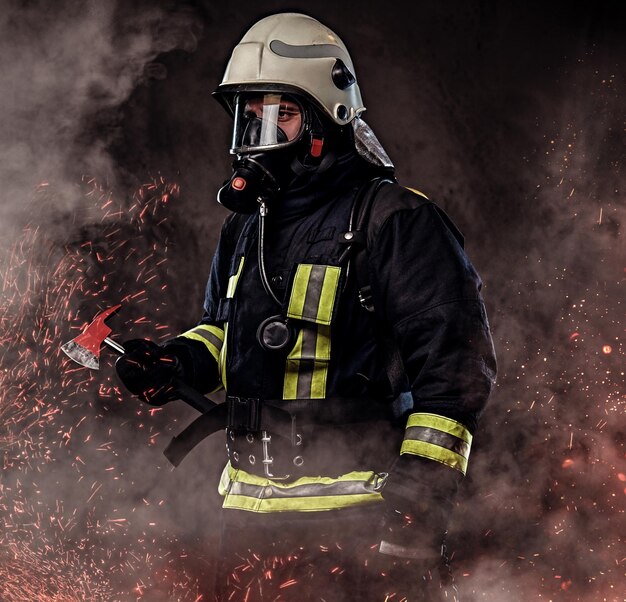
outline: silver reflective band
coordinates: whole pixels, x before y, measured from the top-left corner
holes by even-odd
[[[290,58],[340,58],[345,62],[351,62],[350,55],[339,46],[330,44],[319,44],[297,45],[288,44],[279,40],[272,40],[269,45],[272,52],[279,56]]]
[[[297,497],[338,496],[345,496],[372,493],[374,489],[371,483],[359,481],[340,481],[330,484],[311,483],[288,488],[288,489],[274,485],[268,485],[264,487],[262,492],[258,485],[253,485],[237,482],[233,482],[229,493],[235,495],[240,495],[257,498],[261,493],[263,497],[283,498],[286,499]]]
[[[394,165],[387,153],[369,125],[361,118],[357,118],[352,121],[352,125],[355,136],[355,146],[358,154],[369,163],[373,165],[393,169]]]
[[[433,555],[432,549],[414,548],[405,547],[382,540],[379,547],[379,552],[383,554],[403,558],[419,560],[430,560],[434,562],[441,558],[441,554],[437,555]]]
[[[458,454],[464,457],[468,457],[470,450],[470,444],[455,436],[448,433],[427,427],[410,427],[406,429],[405,438],[427,442],[445,448]]]

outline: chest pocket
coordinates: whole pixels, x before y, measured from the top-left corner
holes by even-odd
[[[287,297],[285,312],[288,318],[298,321],[298,333],[296,341],[286,360],[283,396],[284,400],[303,399],[322,399],[326,397],[326,386],[331,349],[331,325],[338,306],[338,293],[341,289],[342,267],[316,264],[298,264],[292,279],[289,295]]]

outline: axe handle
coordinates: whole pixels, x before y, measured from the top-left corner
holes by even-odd
[[[178,394],[180,399],[201,413],[205,413],[215,407],[217,404],[180,379],[178,378],[174,378],[172,384],[175,391]]]
[[[204,413],[216,406],[217,404],[209,399],[180,379],[175,377],[172,382],[173,387],[180,399],[201,413]],[[124,347],[107,336],[103,341],[122,356],[125,352]]]
[[[108,337],[104,338],[104,342],[117,352],[122,355],[125,353],[124,347],[112,339]]]

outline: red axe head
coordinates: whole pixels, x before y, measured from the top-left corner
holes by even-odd
[[[102,344],[112,330],[103,322],[121,307],[120,304],[99,313],[81,334],[61,347],[62,351],[68,355],[72,360],[86,367],[93,369],[99,369],[99,357]]]

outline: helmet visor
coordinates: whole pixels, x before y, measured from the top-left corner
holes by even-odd
[[[231,153],[243,153],[280,148],[287,146],[299,140],[304,129],[304,110],[302,105],[294,96],[280,93],[255,93],[237,94],[235,99],[233,136],[231,148]]]

